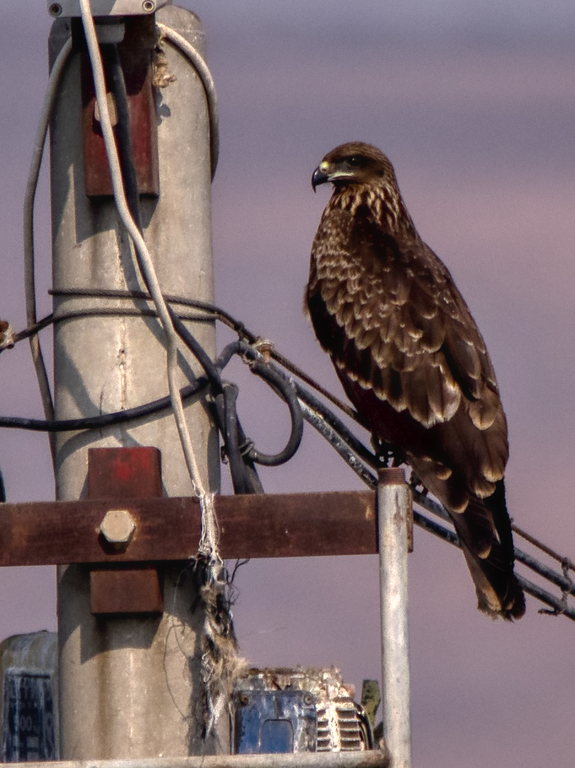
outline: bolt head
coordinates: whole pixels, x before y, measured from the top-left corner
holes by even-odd
[[[119,546],[127,546],[130,542],[135,532],[137,525],[136,521],[128,510],[120,509],[107,511],[100,525],[99,532],[108,543]]]

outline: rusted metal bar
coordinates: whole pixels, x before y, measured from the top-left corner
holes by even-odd
[[[410,490],[405,482],[403,468],[392,467],[380,470],[378,480],[379,553],[380,567],[382,648],[382,688],[383,734],[394,768],[411,768],[410,710],[410,685],[407,612],[408,602],[407,580],[408,524],[412,502]]]
[[[196,552],[200,534],[200,513],[198,500],[192,497],[112,500],[106,497],[75,501],[10,503],[0,505],[0,566],[184,560]],[[216,496],[216,510],[221,531],[220,550],[225,559],[377,554],[377,539],[374,492],[349,492],[231,496]],[[100,526],[109,510],[125,510],[135,520],[136,529],[127,547],[118,551],[100,534]]]
[[[217,755],[196,756],[185,758],[173,758],[169,757],[127,760],[102,760],[11,763],[11,768],[88,768],[151,768],[386,768],[390,765],[388,754],[383,750],[366,751],[334,752],[308,752],[265,754]]]

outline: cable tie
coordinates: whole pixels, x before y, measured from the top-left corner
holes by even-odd
[[[262,337],[258,337],[252,346],[258,353],[262,355],[263,360],[265,364],[270,364],[272,355],[275,349],[274,343],[270,340]]]
[[[247,439],[240,445],[238,447],[239,452],[241,456],[245,456],[249,455],[252,450],[255,449],[255,444],[253,440],[249,438],[245,438]]]
[[[564,557],[561,562],[561,567],[564,577],[568,584],[567,588],[562,590],[562,594],[560,606],[553,609],[541,609],[537,612],[544,615],[557,616],[565,614],[568,608],[568,598],[574,586],[574,582],[569,575],[569,570],[574,568],[571,561],[568,557]]]

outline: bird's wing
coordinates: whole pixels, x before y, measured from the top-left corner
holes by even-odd
[[[354,216],[337,208],[324,216],[314,243],[308,302],[320,341],[350,378],[369,388],[399,411],[406,410],[425,427],[449,420],[457,410],[463,397],[467,400],[471,420],[482,430],[494,421],[500,403],[495,376],[483,339],[448,271],[431,250],[420,240],[400,244],[366,219],[362,221],[360,210]]]
[[[386,438],[435,462],[461,465],[467,486],[481,497],[493,492],[493,483],[502,477],[507,457],[506,425],[493,368],[480,333],[447,268],[420,239],[399,243],[357,212],[353,216],[345,210],[327,208],[314,241],[307,302],[318,339],[332,357],[345,386],[346,379],[361,400],[361,389],[373,392],[377,398],[408,418]],[[420,435],[411,429],[406,440],[396,433],[405,431],[411,419],[426,429]]]

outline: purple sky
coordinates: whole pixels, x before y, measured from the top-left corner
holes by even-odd
[[[214,247],[217,301],[255,331],[273,340],[282,352],[338,393],[336,380],[301,311],[311,241],[329,191],[313,195],[308,179],[323,155],[339,142],[356,139],[378,144],[394,162],[402,192],[420,233],[450,268],[487,341],[498,376],[510,427],[511,455],[507,478],[509,508],[516,522],[564,554],[575,557],[575,521],[570,509],[575,411],[571,394],[575,373],[573,330],[575,326],[575,105],[572,9],[562,2],[521,4],[522,18],[514,18],[511,4],[446,2],[402,4],[402,13],[378,1],[351,5],[340,0],[289,4],[203,0],[185,5],[198,11],[208,31],[209,59],[219,95],[222,134],[220,164],[214,185]],[[538,768],[543,764],[572,765],[575,737],[571,722],[575,680],[570,652],[575,626],[568,620],[537,615],[539,604],[529,599],[527,616],[514,625],[491,621],[476,611],[473,587],[460,553],[418,529],[410,566],[414,765],[429,768],[483,767]],[[244,654],[256,665],[338,665],[349,682],[379,676],[378,587],[375,557],[251,563],[239,572],[236,623]],[[46,74],[45,49],[49,23],[43,2],[23,4],[9,0],[0,30],[0,58],[3,70],[0,118],[2,267],[0,314],[20,329],[24,323],[21,245],[21,203]],[[52,569],[0,570],[0,636],[55,626]],[[46,437],[32,434],[1,432],[0,459],[10,500],[49,499],[53,494]],[[358,480],[308,429],[301,451],[289,466],[261,473],[268,492],[360,488]],[[280,446],[287,428],[285,410],[237,365],[232,372],[241,386],[240,411],[246,430],[264,450]],[[42,415],[27,348],[23,345],[0,356],[2,414]],[[45,185],[38,208],[38,270],[46,291],[50,264]],[[42,294],[40,308],[49,312],[49,299]]]

